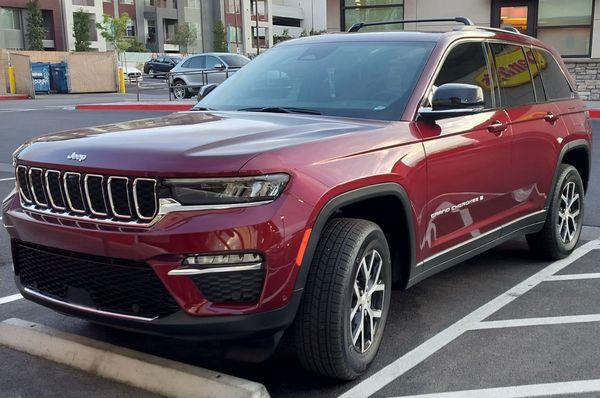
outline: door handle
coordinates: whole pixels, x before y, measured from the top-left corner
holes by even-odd
[[[506,130],[507,129],[507,125],[499,121],[495,121],[492,123],[487,127],[488,131],[489,131],[495,134],[499,134]]]
[[[550,123],[552,123],[556,122],[559,118],[559,116],[554,114],[551,112],[547,112],[547,113],[544,118],[544,120]]]

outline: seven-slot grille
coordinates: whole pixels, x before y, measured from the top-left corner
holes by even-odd
[[[118,222],[145,224],[154,219],[158,212],[157,181],[153,179],[88,174],[18,165],[16,169],[16,179],[23,205],[27,208],[77,217]]]

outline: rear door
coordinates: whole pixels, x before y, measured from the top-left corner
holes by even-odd
[[[491,47],[501,88],[502,104],[509,116],[512,128],[510,181],[511,185],[511,217],[515,220],[523,219],[522,224],[529,224],[537,220],[544,220],[543,210],[556,166],[556,153],[562,139],[566,134],[565,126],[560,117],[560,112],[555,103],[547,100],[539,69],[533,53],[530,48],[504,43],[491,43]],[[523,226],[516,221],[506,232],[511,228],[517,229]],[[548,62],[542,62],[539,67],[543,70],[548,68]]]
[[[462,83],[480,86],[483,90],[486,110],[477,114],[444,119],[433,122],[419,121],[417,125],[424,139],[423,145],[427,156],[428,194],[428,203],[425,216],[429,222],[424,241],[420,243],[425,261],[425,268],[437,267],[457,256],[501,236],[499,227],[506,220],[510,202],[509,166],[510,152],[510,127],[507,115],[496,103],[494,78],[487,61],[488,57],[484,43],[479,40],[459,43],[449,51],[434,82],[434,88],[446,83]]]

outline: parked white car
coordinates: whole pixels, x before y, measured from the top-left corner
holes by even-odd
[[[130,65],[125,64],[124,68],[125,78],[130,84],[132,84],[143,80],[142,73],[138,68]]]
[[[198,93],[199,89],[206,84],[221,83],[232,74],[248,63],[250,59],[241,55],[230,53],[203,53],[205,54],[192,55],[185,58],[172,69],[169,73],[169,82],[172,88],[172,93],[176,99],[190,98]]]

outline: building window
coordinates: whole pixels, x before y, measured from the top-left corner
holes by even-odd
[[[200,7],[200,0],[187,0],[187,7],[190,8],[195,9],[199,9]],[[176,3],[175,1],[174,3]]]
[[[259,21],[268,21],[268,19],[266,7],[265,0],[250,0],[251,8],[251,17],[253,21],[256,21],[256,16],[258,13]]]
[[[267,48],[269,47],[268,38],[267,34],[268,34],[267,28],[263,27],[259,27],[258,30],[258,41],[260,45],[260,48]],[[252,44],[253,48],[256,48],[257,40],[257,31],[255,26],[252,26]]]
[[[593,0],[571,0],[566,7],[564,0],[539,0],[537,31],[537,37],[541,40],[551,44],[559,51],[562,56],[589,56],[591,44]]]
[[[84,6],[88,6],[92,7],[95,6],[95,1],[93,0],[72,0],[72,4],[75,5]]]
[[[135,20],[134,20],[130,18],[127,23],[126,30],[126,36],[131,37],[135,37],[136,33],[135,26]]]
[[[120,0],[118,1],[122,4],[126,4],[130,5],[134,4],[134,0]]]
[[[12,29],[16,30],[21,29],[20,18],[20,13],[18,9],[8,8],[0,8],[0,29]]]
[[[156,21],[154,20],[147,20],[147,43],[151,43],[151,44],[156,42]]]
[[[342,20],[345,30],[349,29],[354,24],[360,22],[376,22],[383,21],[402,20],[404,16],[404,0],[342,0]],[[402,25],[384,25],[370,28],[364,28],[363,31],[374,30],[395,30],[402,29]]]
[[[177,20],[164,19],[164,41],[167,43],[171,43],[174,38],[177,24]]]

